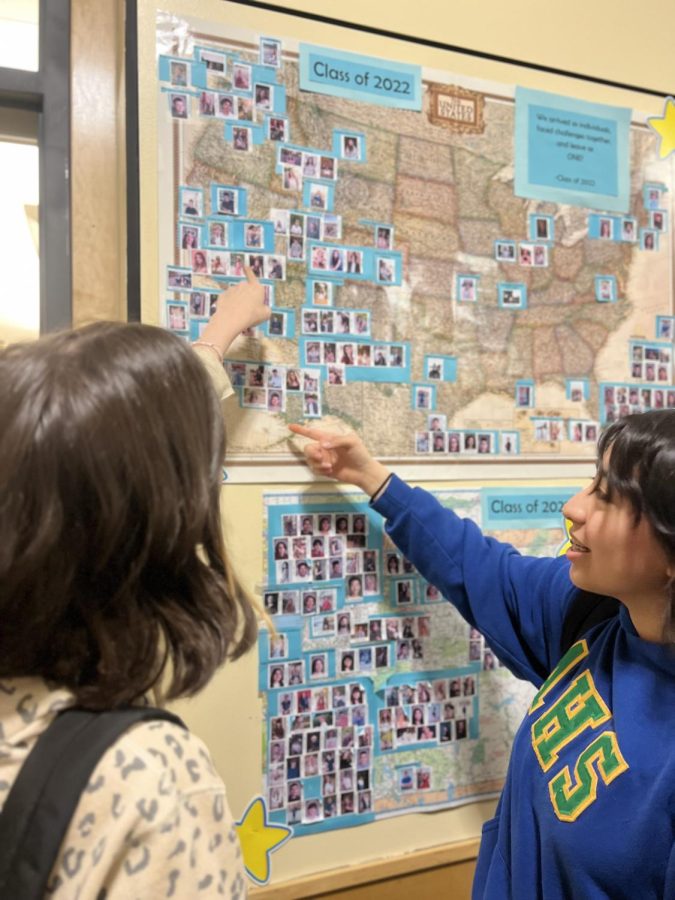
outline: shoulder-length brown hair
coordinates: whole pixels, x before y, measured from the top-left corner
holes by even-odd
[[[157,684],[169,662],[168,699],[197,692],[227,658],[236,659],[254,643],[257,629],[255,614],[233,576],[223,546],[218,502],[226,440],[219,403],[202,362],[185,342],[162,329],[140,324],[101,323],[0,351],[0,677],[39,676],[72,689],[83,706],[107,709],[130,702]]]

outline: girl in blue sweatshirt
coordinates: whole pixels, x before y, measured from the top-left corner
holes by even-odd
[[[597,474],[591,484],[565,504],[564,515],[572,521],[571,546],[565,557],[549,559],[523,557],[513,547],[483,536],[477,526],[441,506],[429,492],[407,486],[370,455],[356,434],[340,435],[294,425],[291,430],[310,439],[304,451],[312,471],[355,485],[371,496],[372,506],[386,518],[386,532],[428,581],[439,588],[517,677],[529,680],[539,689],[515,739],[505,786],[495,817],[484,825],[473,890],[473,898],[654,900],[675,897],[675,410],[632,415],[610,426],[600,438]],[[570,647],[564,647],[565,621],[586,602],[591,609],[607,596],[618,600],[617,612],[581,635]]]

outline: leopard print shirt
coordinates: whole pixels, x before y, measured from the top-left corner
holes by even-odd
[[[50,875],[46,896],[58,900],[195,900],[200,897],[239,900],[248,894],[241,853],[224,787],[201,740],[174,723],[159,721],[138,724],[129,729],[103,754],[79,802]],[[58,711],[74,704],[73,696],[66,690],[49,688],[40,678],[19,678],[0,680],[0,812],[24,760]]]

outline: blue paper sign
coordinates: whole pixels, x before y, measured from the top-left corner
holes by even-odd
[[[300,44],[300,90],[338,96],[385,106],[421,111],[422,107],[421,67],[388,61],[306,44]]]
[[[628,212],[630,199],[629,140],[631,109],[590,103],[552,94],[521,88],[516,88],[516,164],[515,193],[519,196],[618,212]]]
[[[526,489],[510,488],[490,488],[481,490],[481,515],[484,529],[519,529],[563,527],[563,504],[576,493],[575,487],[553,488],[543,491],[530,492]]]

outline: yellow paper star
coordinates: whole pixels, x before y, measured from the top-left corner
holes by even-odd
[[[675,149],[675,101],[671,96],[665,99],[663,117],[651,117],[647,119],[648,125],[660,135],[661,139],[659,150],[659,158],[664,159],[672,153]]]
[[[565,531],[566,539],[559,549],[557,555],[563,557],[571,546],[570,529],[572,524],[571,520],[564,518],[564,527]]]
[[[270,854],[281,847],[293,834],[293,828],[286,826],[273,824],[268,821],[264,798],[259,796],[252,800],[241,819],[235,826],[242,850],[244,865],[248,875],[256,883],[264,885],[269,881],[271,872]]]

